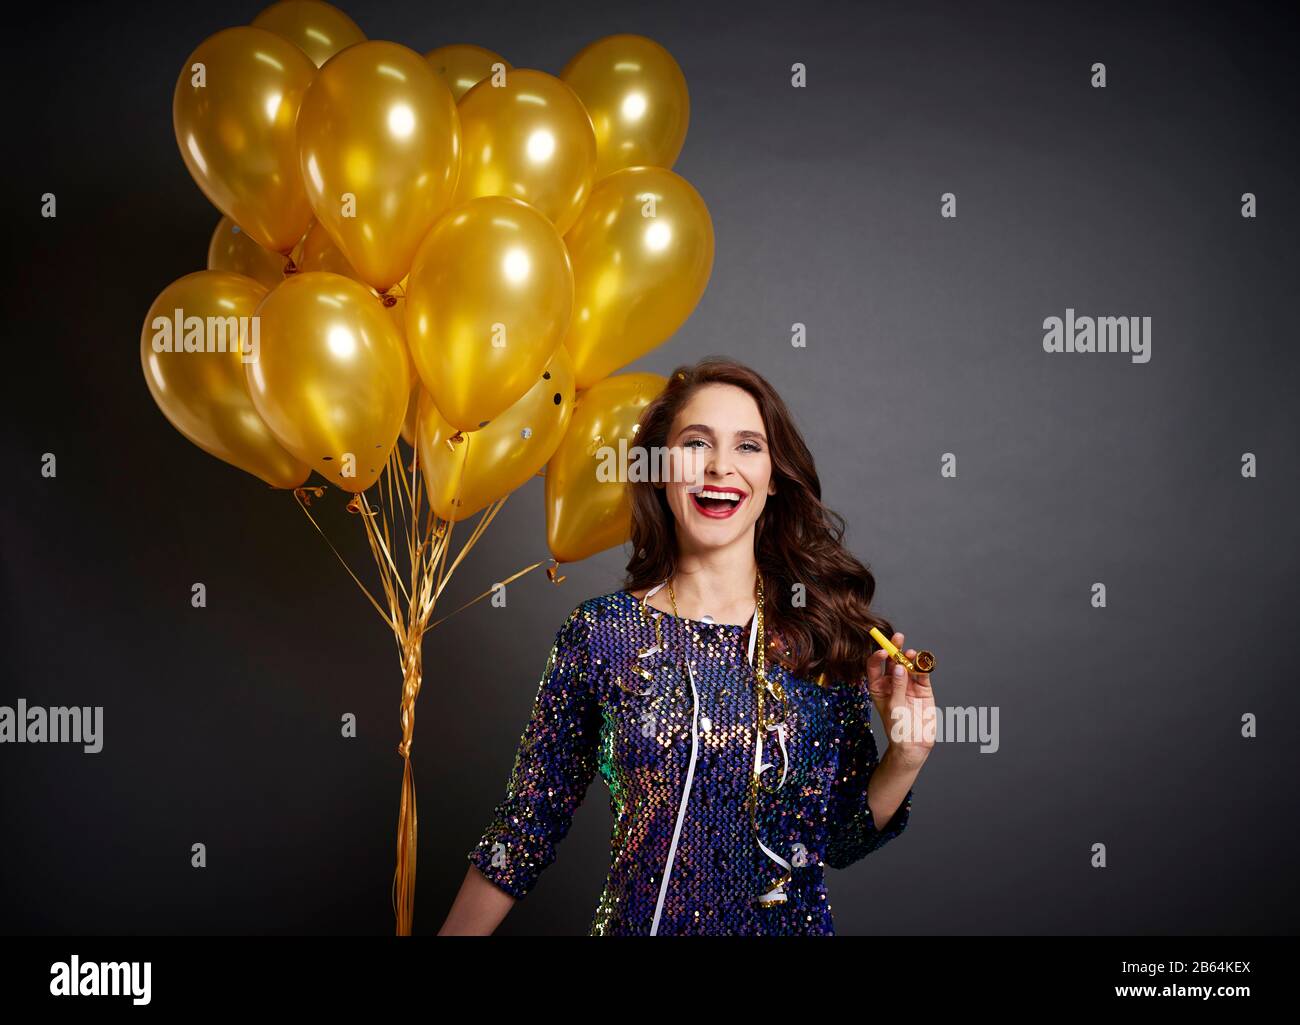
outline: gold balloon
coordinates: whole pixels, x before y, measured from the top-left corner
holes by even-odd
[[[681,150],[689,124],[690,103],[685,77],[670,53],[655,41],[640,35],[618,34],[593,42],[572,58],[559,76],[577,92],[593,121],[599,155],[597,172],[598,178],[624,167],[644,165],[672,168]]]
[[[452,204],[460,156],[460,131],[456,105],[446,84],[420,54],[396,43],[368,41],[344,49],[321,68],[304,98],[297,123],[301,172],[316,217],[363,281],[383,292],[406,276],[418,245],[436,219]]]
[[[364,282],[319,222],[315,222],[305,237],[300,251],[300,268],[304,271],[326,271],[346,276],[364,284]],[[416,380],[416,368],[405,341],[405,314],[406,310],[405,291],[406,278],[382,300],[401,334],[408,359],[408,369],[412,379]]]
[[[561,236],[570,228],[590,193],[595,177],[597,148],[590,119],[574,91],[559,79],[540,71],[523,69],[509,72],[503,87],[486,80],[469,91],[459,103],[463,152],[456,196],[457,205],[478,196],[508,196],[530,203],[552,221]]]
[[[426,58],[447,83],[455,100],[459,101],[473,86],[493,73],[494,65],[500,64],[508,73],[513,67],[499,54],[485,48],[471,44],[451,44],[433,50],[426,54]]]
[[[346,47],[366,40],[365,35],[356,23],[343,11],[319,0],[283,0],[266,8],[253,21],[251,25],[271,31],[297,46],[319,68],[333,55]]]
[[[404,421],[401,430],[401,437],[408,445],[415,447],[417,440],[416,430],[418,419],[420,400],[423,389],[417,376],[412,374],[413,384],[409,398]]]
[[[603,480],[598,471],[607,448],[617,455],[621,438],[631,447],[641,410],[667,386],[667,378],[652,373],[632,373],[608,378],[578,395],[576,409],[564,437],[548,465],[545,477],[545,498],[548,544],[553,557],[560,562],[575,562],[603,550],[624,543],[631,535],[631,509],[622,473],[616,481]]]
[[[503,197],[481,197],[449,212],[431,229],[416,255],[407,286],[406,335],[418,373],[443,416],[458,430],[475,430],[508,408],[532,386],[564,338],[573,307],[573,275],[564,243],[548,219],[526,203]]]
[[[574,387],[571,362],[563,348],[558,349],[544,372],[518,401],[480,430],[460,435],[441,415],[426,391],[422,395],[417,429],[419,460],[424,475],[430,505],[440,518],[460,522],[527,482],[546,464],[563,438],[574,408]]]
[[[240,274],[253,278],[269,289],[274,287],[283,279],[286,262],[285,256],[265,249],[256,243],[228,217],[222,216],[211,237],[208,251],[207,266],[209,270],[221,270]]]
[[[344,275],[358,281],[362,280],[329,234],[319,222],[314,222],[303,239],[299,260],[299,266],[302,271],[325,271]]]
[[[304,234],[312,215],[299,168],[295,126],[301,101],[317,70],[296,46],[262,28],[238,27],[217,32],[194,50],[178,78],[173,97],[173,128],[187,169],[210,201],[257,243],[272,252],[287,254]]]
[[[261,340],[253,333],[257,306],[267,294],[266,288],[251,278],[225,271],[207,270],[186,275],[163,290],[150,307],[141,332],[141,361],[151,396],[174,427],[198,447],[280,489],[301,486],[310,474],[309,467],[284,451],[255,410],[246,385],[241,343],[254,355]],[[249,318],[233,323],[229,318]]]
[[[565,343],[574,359],[577,387],[583,390],[662,343],[681,326],[697,305],[710,277],[714,255],[714,235],[710,215],[702,198],[686,180],[665,168],[643,167],[620,170],[598,182],[579,218],[565,239],[572,260],[575,282],[575,308]]]
[[[257,310],[261,323],[261,357],[247,366],[248,383],[254,406],[284,447],[344,490],[357,493],[371,486],[381,473],[400,432],[410,395],[410,379],[401,336],[379,298],[367,286],[343,276],[326,272],[302,272],[289,277],[268,294]]]

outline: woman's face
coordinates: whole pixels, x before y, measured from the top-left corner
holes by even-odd
[[[709,384],[697,388],[676,415],[669,431],[668,442],[675,465],[682,468],[666,486],[667,501],[677,523],[678,541],[686,552],[721,548],[751,534],[769,495],[775,492],[768,441],[758,404],[747,391],[729,384]]]

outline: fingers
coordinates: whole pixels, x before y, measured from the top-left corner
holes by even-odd
[[[893,688],[893,678],[890,672],[891,667],[896,666],[887,651],[879,647],[869,658],[867,664],[868,687],[874,693]],[[890,640],[900,650],[904,637],[902,633],[895,632]]]
[[[882,678],[888,676],[888,668],[891,662],[888,652],[882,648],[877,648],[867,659],[868,683],[879,683]],[[895,633],[892,640],[896,647],[901,636],[902,635]]]
[[[904,696],[909,686],[920,692],[917,696],[923,696],[931,690],[930,673],[914,672],[893,661],[885,650],[878,649],[867,659],[868,688],[876,695],[892,690],[898,696]],[[906,636],[901,632],[895,632],[890,641],[902,652],[909,661],[915,661],[918,649],[902,647]]]
[[[874,689],[879,686],[881,680],[885,673],[888,662],[888,654],[882,649],[877,649],[869,658],[867,662],[867,672],[868,686]]]
[[[906,667],[891,660],[890,665],[891,681],[894,699],[900,701],[906,698],[909,682],[909,675]],[[901,645],[903,638],[902,633],[896,633],[893,639],[896,646],[902,651]]]

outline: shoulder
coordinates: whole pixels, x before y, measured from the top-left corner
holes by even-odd
[[[593,688],[618,666],[622,666],[636,649],[639,621],[639,605],[627,591],[617,591],[587,599],[571,610],[557,632],[553,655],[557,662],[582,672]]]
[[[632,593],[624,590],[617,590],[588,598],[575,607],[570,614],[570,619],[581,618],[589,621],[626,615],[636,604],[637,600]]]
[[[572,643],[589,643],[595,638],[607,635],[625,625],[633,612],[637,611],[637,601],[629,592],[620,590],[588,598],[572,609],[559,630],[559,639]]]

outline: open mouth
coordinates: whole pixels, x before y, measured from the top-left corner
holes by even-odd
[[[748,496],[737,488],[721,488],[707,487],[690,493],[691,499],[696,509],[704,515],[713,518],[727,518],[736,511]]]

